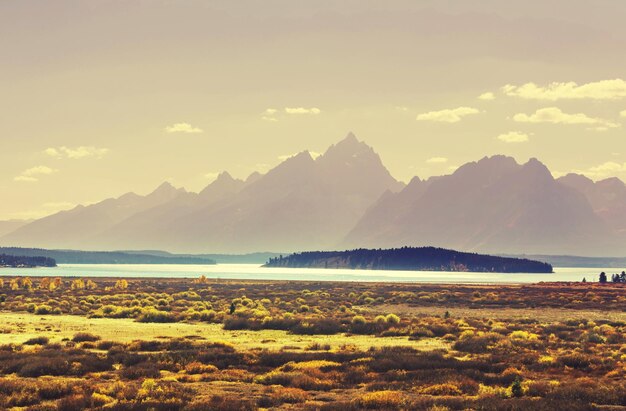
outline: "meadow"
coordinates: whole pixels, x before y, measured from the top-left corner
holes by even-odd
[[[28,278],[0,277],[0,409],[49,410],[105,409],[116,410],[247,410],[264,409],[323,410],[395,409],[428,410],[617,410],[626,408],[626,284],[570,283],[544,283],[520,285],[461,285],[254,281],[198,279]]]

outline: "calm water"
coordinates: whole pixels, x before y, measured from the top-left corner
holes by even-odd
[[[23,269],[1,268],[0,275],[13,276],[103,277],[151,277],[174,278],[196,278],[203,274],[209,278],[233,279],[290,280],[335,281],[392,282],[474,283],[530,283],[544,281],[581,281],[584,276],[589,281],[597,281],[599,272],[604,271],[611,273],[618,271],[613,268],[555,268],[554,274],[542,274],[522,273],[518,274],[415,271],[354,270],[346,269],[303,269],[281,268],[265,268],[255,264],[182,265],[111,265],[63,264],[53,268],[43,268]]]

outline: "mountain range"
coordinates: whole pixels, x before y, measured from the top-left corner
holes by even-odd
[[[593,256],[625,255],[626,247],[626,187],[620,179],[612,178],[595,182],[582,175],[571,174],[555,179],[545,165],[535,158],[519,165],[514,158],[498,155],[465,164],[451,174],[422,180],[415,176],[407,186],[393,178],[373,149],[351,134],[315,159],[307,150],[290,157],[265,174],[253,173],[244,182],[224,172],[201,192],[195,193],[164,183],[147,196],[129,193],[88,206],[79,206],[19,226],[0,237],[0,245],[91,250],[129,250],[156,249],[188,253],[240,253],[260,251],[288,252],[305,250],[368,247],[434,246],[477,252],[520,254],[573,254]]]

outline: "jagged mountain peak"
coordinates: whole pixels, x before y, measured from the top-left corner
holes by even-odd
[[[541,178],[547,180],[553,180],[553,176],[547,166],[537,159],[533,157],[529,159],[526,163],[522,165],[522,170],[530,174],[536,178]]]
[[[378,155],[374,152],[373,148],[368,145],[364,142],[358,140],[354,134],[350,132],[345,138],[337,143],[330,146],[322,156],[318,157],[318,161],[323,162],[329,159],[334,159],[349,160],[355,158],[361,157],[361,158],[365,157],[378,159]]]

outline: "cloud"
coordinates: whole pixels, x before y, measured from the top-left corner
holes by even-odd
[[[416,120],[421,121],[431,121],[440,122],[455,123],[460,121],[465,116],[479,113],[479,110],[474,108],[468,107],[460,107],[453,109],[446,109],[438,111],[433,111],[425,113],[419,114],[416,118]]]
[[[48,155],[52,157],[60,158],[79,159],[83,158],[92,157],[100,158],[107,154],[110,150],[106,148],[99,148],[91,146],[81,146],[73,148],[63,146],[56,148],[47,148],[44,152]]]
[[[448,158],[442,157],[433,157],[426,160],[426,163],[433,164],[439,164],[446,163],[448,162]]]
[[[491,92],[485,92],[478,96],[478,99],[488,101],[495,100],[495,94]]]
[[[512,131],[507,133],[501,134],[496,138],[506,143],[518,143],[527,142],[529,139],[529,135],[525,133],[517,131]]]
[[[587,83],[580,85],[574,82],[553,82],[544,87],[539,86],[533,82],[518,86],[508,84],[500,88],[505,95],[527,99],[555,101],[563,99],[582,99],[605,100],[614,100],[626,97],[626,81],[619,79],[614,79]]]
[[[620,116],[623,117],[625,117],[626,119],[626,110],[624,110],[620,112]]]
[[[279,111],[277,109],[273,108],[268,108],[265,110],[265,114],[270,115],[270,116],[275,114]]]
[[[277,118],[268,116],[262,116],[262,120],[270,122],[277,122],[278,120]]]
[[[539,109],[534,113],[529,115],[524,113],[518,113],[513,116],[513,120],[517,122],[534,123],[570,124],[579,125],[584,125],[595,126],[591,128],[598,131],[603,131],[612,128],[620,127],[621,125],[604,119],[590,117],[583,113],[568,114],[556,107],[548,107],[546,108]]]
[[[400,111],[404,111],[405,112],[409,110],[409,108],[405,106],[396,106],[395,109]]]
[[[39,180],[39,176],[53,174],[59,171],[46,166],[37,166],[25,170],[18,176],[14,177],[14,181],[21,182],[35,182]]]
[[[19,175],[19,176],[14,177],[14,181],[19,182],[34,182],[38,181],[38,178],[23,175]]]
[[[164,130],[168,133],[202,133],[203,131],[202,129],[195,127],[188,123],[176,123],[170,126],[167,126]]]
[[[314,107],[309,108],[299,107],[285,107],[284,111],[288,114],[311,114],[316,115],[321,113],[321,109]]]
[[[573,172],[586,175],[587,176],[594,179],[601,179],[614,176],[618,174],[626,172],[626,163],[619,163],[611,161],[607,161],[599,165],[591,167],[585,170],[573,170]]]

